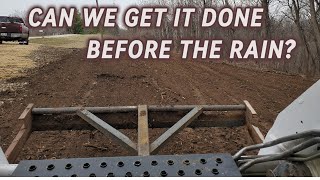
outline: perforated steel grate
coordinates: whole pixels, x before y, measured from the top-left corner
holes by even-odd
[[[190,177],[213,177],[217,176],[240,177],[241,175],[231,155],[227,154],[204,154],[202,155],[186,155],[164,156],[128,157],[112,157],[94,158],[72,159],[50,160],[26,161],[21,162],[13,174],[13,176],[24,177],[33,177],[37,176],[42,177],[103,177],[109,176],[110,177],[144,177],[142,176],[151,177],[177,177],[181,176]]]

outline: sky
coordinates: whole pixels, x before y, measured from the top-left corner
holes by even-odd
[[[63,6],[72,6],[70,5],[76,6],[80,8],[85,5],[95,5],[96,0],[1,0],[0,11],[0,16],[7,16],[12,14],[16,11],[22,12],[23,11],[27,11],[30,7],[35,6],[43,6],[41,7],[53,6],[58,7],[62,5]],[[116,6],[120,7],[120,10],[126,9],[129,6],[139,4],[140,0],[99,0],[101,6],[102,5],[111,5],[114,3]]]

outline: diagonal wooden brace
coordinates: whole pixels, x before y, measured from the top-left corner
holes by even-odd
[[[102,120],[90,112],[84,109],[76,111],[78,116],[79,116],[91,125],[104,134],[111,137],[111,138],[119,143],[132,154],[137,154],[137,147],[136,143],[132,142],[127,136],[123,134],[119,131],[111,126],[107,123]]]
[[[196,107],[185,116],[180,120],[173,126],[163,134],[156,140],[151,144],[150,150],[152,154],[156,154],[171,138],[185,128],[193,121],[201,115],[203,111],[203,107]]]

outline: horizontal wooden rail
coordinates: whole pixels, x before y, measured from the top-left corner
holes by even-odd
[[[138,110],[138,106],[116,106],[112,107],[74,107],[52,108],[35,108],[31,111],[34,115],[49,114],[65,114],[76,113],[78,110],[85,109],[89,111],[94,114],[99,113],[110,113],[137,112]],[[161,112],[165,111],[169,112],[184,111],[190,111],[196,107],[198,106],[196,105],[187,105],[165,106],[160,106],[154,105],[152,106],[148,106],[148,111],[151,112]],[[246,110],[246,106],[242,104],[240,105],[204,105],[202,106],[204,111],[237,111]]]
[[[50,130],[54,131],[67,130],[91,130],[94,128],[82,120],[78,116],[73,114],[60,115],[54,114],[56,115],[33,115],[33,131],[46,131]],[[196,120],[188,126],[194,128],[207,127],[237,127],[246,125],[245,118],[245,111],[238,111],[236,112],[225,112],[209,114],[208,115],[204,114],[200,115]],[[117,129],[138,129],[138,122],[136,117],[138,116],[138,112],[134,113],[130,113],[108,114],[94,114],[98,117],[109,124],[113,127]],[[182,118],[187,112],[178,113],[176,112],[169,112],[163,113],[157,112],[149,113],[148,114],[150,121],[148,122],[149,128],[170,128]]]

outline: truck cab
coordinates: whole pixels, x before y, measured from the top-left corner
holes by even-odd
[[[2,44],[4,40],[5,41],[17,41],[21,44],[29,45],[29,29],[25,24],[22,18],[16,17],[0,16],[0,44]]]

